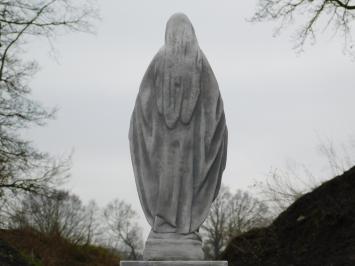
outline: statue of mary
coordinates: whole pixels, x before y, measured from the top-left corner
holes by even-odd
[[[223,104],[216,79],[210,66],[198,43],[193,26],[186,15],[178,13],[173,15],[169,20],[166,27],[165,44],[154,57],[145,74],[139,90],[131,120],[129,135],[132,161],[139,198],[146,217],[152,229],[147,241],[143,257],[148,260],[198,260],[203,258],[200,238],[198,232],[200,226],[207,217],[210,207],[217,195],[220,187],[222,174],[226,165],[227,142],[227,132]]]

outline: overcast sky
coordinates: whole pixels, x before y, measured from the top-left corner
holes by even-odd
[[[355,133],[355,99],[354,76],[355,63],[341,53],[340,39],[318,41],[315,46],[307,47],[306,52],[299,55],[292,49],[293,44],[290,40],[291,31],[285,31],[280,37],[272,38],[274,23],[251,24],[245,20],[253,15],[255,1],[160,0],[148,1],[107,1],[99,1],[102,20],[97,23],[97,35],[90,35],[77,33],[58,38],[54,44],[57,50],[57,61],[50,56],[48,44],[44,41],[32,43],[28,55],[39,62],[41,69],[32,83],[34,97],[49,107],[56,106],[60,108],[56,119],[45,127],[33,129],[29,136],[40,149],[55,155],[69,154],[74,149],[72,176],[66,187],[78,195],[85,201],[94,199],[102,206],[116,197],[130,202],[143,216],[138,200],[130,158],[128,139],[129,120],[142,77],[154,55],[163,44],[166,20],[175,12],[184,12],[193,23],[200,46],[206,55],[218,80],[224,104],[229,134],[228,160],[222,181],[234,189],[246,189],[256,180],[263,180],[271,167],[283,167],[291,160],[305,164],[322,176],[323,165],[315,148],[318,142],[318,136],[331,139],[336,143],[347,142]]]

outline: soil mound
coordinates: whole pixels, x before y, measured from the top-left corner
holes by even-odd
[[[6,242],[0,239],[0,265],[5,266],[32,266],[26,260],[18,251],[13,248]]]
[[[229,266],[267,265],[307,265],[338,266],[355,265],[355,166],[348,171],[326,182],[311,192],[301,197],[277,218],[269,227],[252,230],[233,239],[220,258],[229,261]]]
[[[40,233],[30,228],[26,229],[6,230],[0,230],[0,265],[4,266],[58,266],[118,266],[121,258],[109,250],[103,247],[90,245],[80,245],[74,244],[59,236],[51,236]]]

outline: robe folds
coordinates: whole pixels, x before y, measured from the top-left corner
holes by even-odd
[[[217,82],[212,70],[205,56],[199,47],[193,28],[188,19],[180,15],[170,20],[167,25],[165,44],[159,51],[150,64],[143,78],[136,101],[134,110],[131,118],[129,135],[131,155],[137,188],[142,207],[146,217],[154,232],[187,234],[196,232],[207,216],[211,205],[218,193],[220,187],[222,174],[226,165],[227,143],[227,130],[222,101]]]

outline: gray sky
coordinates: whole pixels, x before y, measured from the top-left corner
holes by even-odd
[[[66,186],[85,201],[94,199],[102,206],[116,197],[129,201],[142,214],[135,186],[129,151],[128,136],[129,121],[141,79],[152,58],[163,44],[166,20],[175,12],[183,12],[188,15],[194,26],[201,47],[209,60],[217,78],[224,103],[229,135],[228,157],[223,182],[235,189],[248,187],[256,180],[263,180],[271,167],[284,167],[289,160],[305,163],[320,176],[324,175],[323,165],[315,148],[318,142],[317,135],[339,142],[347,142],[348,138],[355,135],[355,106],[354,71],[355,63],[342,54],[340,40],[319,40],[315,46],[308,47],[305,53],[298,56],[292,48],[293,44],[290,40],[290,31],[285,31],[280,37],[272,38],[273,24],[268,23],[254,24],[245,21],[253,15],[255,1],[229,1],[185,0],[175,1],[165,0],[143,1],[134,0],[126,1],[100,1],[102,21],[97,23],[97,35],[71,34],[56,39],[57,61],[49,55],[49,47],[44,41],[31,44],[28,55],[38,60],[42,69],[33,80],[34,97],[48,106],[60,107],[57,118],[45,127],[31,130],[30,136],[38,147],[55,155],[68,154],[74,148],[72,178]]]

